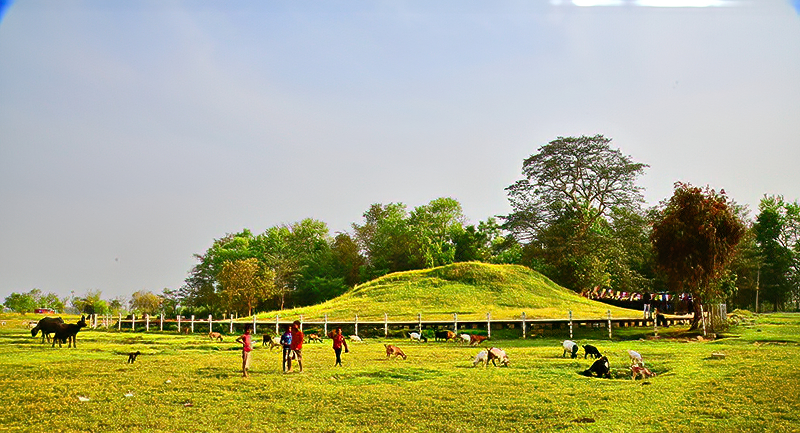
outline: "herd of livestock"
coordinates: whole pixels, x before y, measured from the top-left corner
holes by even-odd
[[[88,326],[83,315],[78,322],[73,324],[67,324],[59,317],[46,317],[38,321],[31,331],[33,337],[42,332],[42,343],[52,338],[52,348],[57,342],[60,348],[63,343],[67,343],[69,347],[76,347],[76,335],[82,328]],[[597,348],[591,345],[584,345],[584,360],[588,357],[595,359],[592,365],[580,374],[589,377],[593,376],[611,378],[610,364],[607,357],[602,355]],[[510,362],[508,355],[503,349],[492,347],[479,352],[472,361],[473,367],[479,365],[488,366],[489,361],[496,367],[498,362],[503,366],[509,366]],[[435,331],[434,336],[435,340],[456,341],[473,346],[477,346],[486,341],[489,337],[472,334],[457,334],[452,331]],[[628,350],[632,379],[639,377],[645,378],[656,376],[645,365],[641,355],[636,351]],[[563,348],[562,358],[569,354],[571,358],[576,358],[580,347],[575,341],[566,340],[561,343]],[[384,344],[387,358],[392,356],[406,359],[407,355],[398,346],[391,344]],[[264,335],[262,345],[272,348],[280,345],[276,337],[269,335]],[[429,340],[420,332],[409,332],[409,337],[411,341],[423,343]],[[308,341],[321,341],[321,337],[317,334],[312,333],[307,335]],[[208,335],[213,340],[223,341],[220,333],[213,332]],[[348,338],[354,342],[361,342],[361,338],[356,335],[352,335]]]

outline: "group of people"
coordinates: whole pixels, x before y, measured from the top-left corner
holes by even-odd
[[[282,349],[282,368],[284,373],[292,372],[292,360],[297,361],[298,372],[303,372],[302,355],[302,350],[303,342],[305,337],[301,329],[301,325],[300,321],[294,321],[291,325],[287,325],[284,332],[280,338],[280,342]],[[235,340],[238,343],[242,344],[242,377],[249,377],[248,373],[252,348],[252,325],[245,325],[244,333]],[[344,349],[345,353],[349,352],[345,338],[342,332],[341,328],[336,328],[331,336],[333,343],[333,349],[336,357],[335,366],[342,366],[341,357],[342,349]]]

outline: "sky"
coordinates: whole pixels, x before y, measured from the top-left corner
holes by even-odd
[[[258,234],[270,227],[312,218],[327,222],[331,233],[350,230],[372,203],[403,202],[411,209],[443,196],[459,200],[471,224],[511,211],[504,188],[521,178],[522,161],[556,137],[603,134],[625,154],[650,166],[638,182],[649,206],[669,197],[677,180],[725,190],[731,198],[755,211],[763,194],[780,194],[794,202],[800,195],[800,0],[747,0],[323,1],[23,1],[0,0],[0,298],[36,288],[63,296],[99,289],[106,300],[144,290],[177,289],[213,240],[246,228]]]

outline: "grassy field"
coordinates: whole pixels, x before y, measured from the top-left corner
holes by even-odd
[[[328,314],[329,319],[352,320],[357,313],[360,320],[383,320],[385,312],[394,320],[414,320],[421,312],[426,320],[452,320],[452,313],[457,312],[461,320],[484,320],[487,312],[491,312],[493,318],[519,318],[524,310],[528,318],[566,318],[569,310],[573,310],[576,318],[605,318],[609,309],[614,317],[640,317],[640,312],[616,307],[590,300],[556,284],[541,274],[526,267],[514,265],[496,265],[473,262],[455,264],[429,269],[393,273],[360,285],[340,296],[327,302],[312,306],[281,311],[280,317],[298,317],[302,315],[308,320],[317,320]],[[273,319],[277,312],[258,314],[258,319]]]
[[[84,330],[78,336],[78,348],[50,348],[20,325],[19,317],[6,316],[0,330],[0,431],[127,431],[188,431],[383,432],[569,431],[573,432],[754,431],[787,432],[800,429],[800,315],[774,314],[747,320],[716,341],[696,341],[682,329],[662,329],[658,340],[648,339],[647,329],[615,329],[615,341],[608,341],[603,330],[577,329],[576,340],[593,344],[609,357],[616,379],[585,378],[577,373],[590,365],[590,360],[562,358],[559,337],[490,341],[490,345],[504,348],[512,359],[510,368],[472,368],[470,358],[480,350],[444,342],[415,344],[402,340],[390,340],[404,349],[409,359],[385,360],[382,339],[350,344],[351,352],[344,355],[344,367],[334,368],[330,342],[305,345],[306,372],[283,375],[278,352],[256,347],[250,378],[239,377],[240,352],[230,336],[221,343],[213,343],[199,335],[185,336],[151,333]],[[634,381],[628,377],[626,348],[639,351],[659,377]],[[128,351],[143,352],[135,364],[126,364]],[[724,352],[726,359],[711,359],[712,352]]]

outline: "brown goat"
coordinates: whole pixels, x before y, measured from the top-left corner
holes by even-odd
[[[399,347],[389,344],[390,345],[384,344],[386,350],[387,358],[392,357],[390,356],[394,355],[395,359],[399,356],[403,358],[404,360],[408,358],[407,357],[404,353]]]

